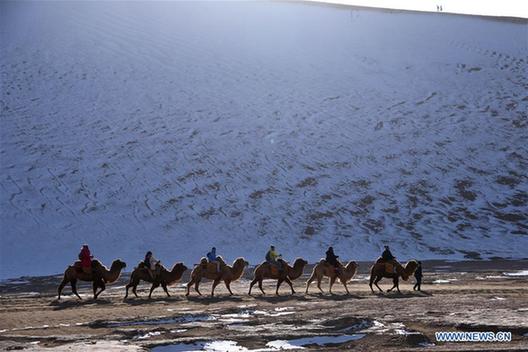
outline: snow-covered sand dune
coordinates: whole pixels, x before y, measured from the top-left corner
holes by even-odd
[[[391,244],[398,258],[526,257],[528,245],[528,140],[527,23],[496,21],[460,16],[381,12],[294,3],[232,2],[135,2],[131,3],[1,2],[0,7],[1,79],[0,126],[0,278],[59,272],[75,259],[81,243],[89,243],[95,255],[107,263],[119,256],[133,266],[150,248],[168,265],[179,259],[192,265],[214,244],[229,261],[242,254],[253,263],[259,262],[271,243],[290,259],[301,255],[314,262],[331,244],[344,259],[373,260],[384,244]]]

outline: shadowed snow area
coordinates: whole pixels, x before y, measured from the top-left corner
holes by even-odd
[[[384,244],[390,244],[398,258],[523,258],[528,247],[528,102],[526,21],[508,22],[461,16],[385,12],[280,2],[193,2],[133,3],[1,2],[0,7],[0,92],[0,278],[56,273],[75,260],[81,243],[89,243],[94,254],[107,264],[119,256],[132,267],[149,248],[168,266],[178,259],[192,265],[214,244],[228,261],[243,255],[252,263],[260,262],[271,243],[290,260],[299,255],[315,262],[328,244],[338,248],[344,259],[373,260]]]

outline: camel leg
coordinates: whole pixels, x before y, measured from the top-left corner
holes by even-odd
[[[58,288],[58,297],[59,301],[61,297],[61,293],[63,289],[67,283],[68,282],[66,278],[63,278],[63,279]]]
[[[291,288],[292,294],[296,294],[295,293],[292,282],[291,281],[287,276],[285,279],[285,282],[289,284],[290,288]]]
[[[202,295],[200,291],[199,292],[199,287],[200,279],[197,279],[195,282],[195,283],[194,287],[196,292],[201,296]]]
[[[329,293],[332,294],[333,294],[332,291],[332,287],[335,282],[336,278],[337,277],[333,276],[329,278]]]
[[[306,289],[305,293],[308,294],[308,290],[310,285],[315,279],[315,274],[313,273],[306,283]]]
[[[394,285],[395,285],[398,292],[398,293],[402,293],[401,292],[399,288],[399,279],[400,278],[396,277],[393,279]]]
[[[190,288],[194,283],[194,279],[190,279],[192,280],[189,282],[188,281],[187,288],[186,296],[189,296],[190,292]]]
[[[218,279],[215,279],[212,285],[211,296],[214,297],[214,291],[216,287],[220,282],[222,280]]]
[[[345,288],[346,291],[349,296],[350,294],[350,293],[348,289],[346,280],[340,279],[341,282]]]
[[[138,297],[136,291],[138,283],[139,285],[139,280],[133,279],[131,278],[129,282],[126,286],[126,291],[125,300],[128,296],[128,292],[131,287],[132,289],[132,291],[136,297]]]
[[[257,283],[258,280],[256,278],[251,281],[249,290],[248,294],[251,295],[252,287],[253,287],[255,283]]]
[[[139,297],[137,293],[137,285],[138,284],[134,285],[132,291],[134,294],[136,298],[140,298]]]
[[[265,295],[265,293],[262,286],[263,281],[262,279],[258,281],[258,284],[259,288],[263,295]]]
[[[375,286],[379,289],[380,292],[383,292],[383,290],[379,287],[378,283],[382,278],[382,276],[378,276],[374,281]]]
[[[395,288],[397,288],[399,292],[398,283],[398,277],[393,277],[393,286],[386,292],[390,292]]]
[[[284,280],[284,279],[279,278],[277,283],[276,290],[276,295],[279,295],[279,290],[280,286]]]
[[[321,285],[322,277],[317,277],[317,286],[321,293],[325,293],[324,292],[321,287]]]
[[[227,280],[224,280],[225,285],[228,290],[229,291],[231,296],[233,296],[233,293],[230,288],[230,284],[231,282]]]
[[[167,295],[167,297],[170,297],[170,295],[168,291],[167,286],[165,283],[160,284],[162,285],[162,287]]]
[[[150,292],[148,298],[151,299],[151,296],[155,288],[156,290],[157,286],[158,288],[160,284],[158,283],[153,283],[151,287]]]
[[[75,279],[74,279],[70,281],[71,285],[72,291],[78,298],[82,300],[82,299],[78,293],[77,291],[76,284],[77,280]]]
[[[98,284],[100,288],[101,288],[99,292],[94,295],[94,299],[98,299],[96,298],[105,290],[106,286],[104,282],[105,281],[100,280]],[[94,286],[97,285],[94,281]]]

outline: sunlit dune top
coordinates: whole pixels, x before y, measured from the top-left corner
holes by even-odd
[[[435,12],[440,11],[446,13],[453,13],[492,16],[500,16],[528,18],[528,1],[524,0],[428,0],[306,0],[312,1],[339,4],[394,9]]]

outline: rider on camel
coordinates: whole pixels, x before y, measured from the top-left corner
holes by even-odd
[[[325,261],[334,267],[337,274],[338,273],[339,275],[341,265],[338,260],[339,256],[336,256],[333,250],[333,247],[329,247],[327,251],[326,252],[326,256]]]
[[[90,252],[89,248],[87,244],[83,244],[80,252],[78,256],[79,259],[81,263],[81,268],[83,272],[87,274],[91,274],[92,272],[92,261],[93,257]]]
[[[216,252],[216,248],[214,247],[212,247],[211,251],[207,253],[207,256],[208,262],[216,265],[216,272],[219,273],[220,271],[220,263],[218,260],[218,258]]]
[[[282,258],[282,255],[280,254],[276,251],[274,246],[272,245],[267,253],[265,258],[267,263],[278,268],[279,272],[282,272],[284,269],[284,265],[283,267],[284,262]]]
[[[155,277],[159,272],[159,267],[160,261],[154,257],[152,252],[148,251],[145,256],[145,258],[143,262],[149,274],[152,279],[155,279]]]

